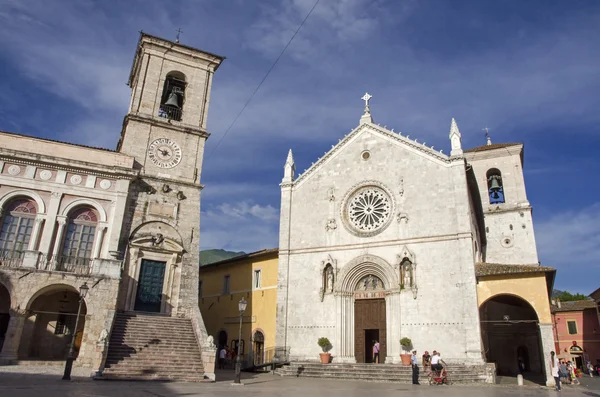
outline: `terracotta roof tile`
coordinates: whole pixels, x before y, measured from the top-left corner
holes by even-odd
[[[476,274],[477,277],[498,275],[513,274],[536,273],[543,272],[543,273],[556,271],[554,268],[536,265],[530,265],[520,264],[516,265],[508,264],[499,264],[478,262],[475,266]]]
[[[200,266],[203,269],[209,267],[224,265],[235,262],[245,259],[259,257],[269,255],[274,253],[278,253],[279,248],[272,248],[270,249],[264,249],[257,251],[230,258]]]
[[[581,300],[579,301],[570,301],[560,302],[560,308],[556,305],[551,305],[551,312],[558,312],[581,311],[585,309],[596,309],[596,303],[592,300]]]
[[[485,145],[472,148],[464,150],[465,153],[469,153],[486,151],[491,150],[509,147],[512,146],[520,145],[523,143],[496,143],[498,144]]]

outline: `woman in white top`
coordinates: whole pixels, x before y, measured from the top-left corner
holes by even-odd
[[[552,367],[551,369],[551,373],[555,380],[555,390],[560,391],[561,391],[561,386],[559,374],[559,361],[554,351],[551,351],[551,363]]]

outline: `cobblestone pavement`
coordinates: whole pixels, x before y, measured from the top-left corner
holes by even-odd
[[[0,367],[0,397],[185,397],[210,397],[214,396],[225,397],[269,397],[273,396],[292,397],[361,397],[365,396],[390,397],[406,396],[411,397],[439,396],[450,397],[510,397],[533,396],[554,396],[559,394],[551,389],[530,386],[522,388],[502,386],[417,386],[398,384],[299,378],[283,378],[270,374],[243,374],[242,378],[243,386],[232,386],[233,372],[229,371],[218,374],[219,382],[198,384],[188,383],[93,381],[87,377],[90,371],[75,368],[70,382],[61,380],[62,367],[19,367]],[[573,387],[565,386],[560,395],[570,397],[600,397],[600,393],[581,387]]]

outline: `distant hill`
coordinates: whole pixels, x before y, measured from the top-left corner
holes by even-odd
[[[210,249],[208,250],[204,250],[200,251],[200,256],[199,254],[200,262],[200,267],[208,264],[235,257],[246,254],[242,251],[238,252],[228,251],[220,249]]]

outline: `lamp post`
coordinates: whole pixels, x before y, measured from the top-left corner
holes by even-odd
[[[78,310],[73,333],[70,344],[68,355],[65,366],[64,374],[61,380],[71,380],[71,372],[74,359],[74,345],[77,334],[77,329],[83,301],[86,296],[89,289],[86,281],[84,284],[80,286],[79,291],[79,301]]]
[[[239,310],[240,314],[239,331],[238,347],[237,351],[236,364],[236,377],[234,383],[239,384],[241,383],[240,379],[241,375],[241,359],[240,355],[241,351],[242,329],[242,322],[243,314],[245,311],[247,306],[247,302],[244,297],[240,301],[238,305]]]

